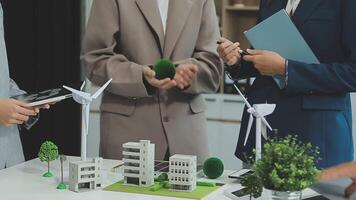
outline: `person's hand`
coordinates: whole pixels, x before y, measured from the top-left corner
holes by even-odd
[[[146,66],[143,69],[143,73],[144,77],[151,86],[164,90],[167,90],[176,86],[177,86],[177,84],[175,80],[170,80],[172,79],[168,78],[161,80],[156,79],[156,74],[150,67]]]
[[[354,193],[356,192],[356,162],[351,162],[349,163],[341,164],[337,166],[326,169],[320,172],[319,178],[318,178],[320,182],[325,182],[335,180],[342,178],[350,178],[354,182],[345,190],[345,194],[348,198],[349,197]]]
[[[177,84],[177,87],[182,90],[190,86],[191,86],[192,83],[196,78],[198,71],[198,66],[193,64],[180,64],[176,69],[176,74],[174,78]]]
[[[231,66],[236,64],[240,62],[241,60],[241,56],[239,52],[240,48],[240,44],[238,43],[234,43],[230,41],[225,38],[220,38],[218,42],[219,44],[217,51],[219,54],[219,55],[227,65]]]
[[[254,50],[248,49],[247,52],[252,55],[247,55],[242,58],[246,61],[253,62],[255,67],[262,75],[269,76],[282,75],[283,77],[286,73],[286,68],[285,64],[286,60],[281,56],[277,53],[270,51],[258,50]]]
[[[9,127],[13,125],[17,125],[22,124],[27,121],[28,121],[29,117],[34,116],[38,115],[37,114],[34,109],[29,106],[28,104],[12,99],[7,99],[3,100],[0,100],[0,124],[4,126]]]
[[[353,180],[353,182],[345,191],[346,197],[351,197],[355,192],[356,194],[356,178],[351,179]]]

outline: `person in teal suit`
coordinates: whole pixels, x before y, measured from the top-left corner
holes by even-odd
[[[353,160],[354,152],[352,134],[352,121],[350,92],[356,92],[356,0],[351,0],[261,0],[259,22],[264,20],[282,9],[286,9],[298,29],[322,64],[310,64],[286,59],[274,52],[259,50],[249,50],[250,56],[242,56],[238,53],[239,45],[224,38],[220,38],[218,52],[228,66],[227,69],[235,80],[243,79],[249,77],[256,77],[254,83],[248,91],[247,95],[252,104],[269,102],[277,104],[275,112],[267,118],[273,128],[278,129],[278,137],[283,137],[292,134],[297,134],[302,141],[309,142],[320,149],[321,160],[318,164],[318,168],[325,168]],[[251,135],[245,147],[244,143],[249,115],[245,110],[243,115],[240,133],[235,155],[242,160],[246,162],[246,155],[250,154],[254,148],[255,135]],[[269,132],[269,136],[274,135]]]

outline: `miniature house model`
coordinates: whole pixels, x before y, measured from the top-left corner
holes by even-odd
[[[179,155],[178,154],[171,157],[170,156],[169,163],[169,182],[171,186],[171,190],[176,191],[192,192],[196,189],[197,165],[197,156]]]
[[[72,162],[69,163],[69,189],[72,191],[77,192],[81,192],[89,190],[93,190],[100,189],[101,187],[101,182],[100,171],[102,167],[103,159],[101,158],[95,158],[90,161],[86,161]]]
[[[139,142],[131,142],[123,144],[123,157],[124,167],[123,165],[124,173],[123,171],[124,179],[124,184],[129,185],[143,187],[151,187],[154,183],[154,159],[155,145],[150,143],[150,141],[146,140],[142,140]]]

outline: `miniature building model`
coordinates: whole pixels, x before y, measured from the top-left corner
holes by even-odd
[[[91,190],[95,190],[101,188],[101,182],[100,171],[102,168],[103,159],[101,158],[95,158],[90,161],[86,161],[72,162],[69,163],[69,190],[76,192],[81,192]]]
[[[123,176],[124,174],[124,185],[130,185],[142,187],[151,187],[154,183],[154,157],[155,145],[150,143],[150,141],[146,140],[142,140],[139,142],[131,142],[123,144],[123,159],[124,165],[123,167],[124,171]]]
[[[171,157],[170,156],[169,163],[169,182],[171,186],[171,190],[178,191],[191,192],[195,190],[196,189],[197,165],[197,156],[179,155],[178,154]]]

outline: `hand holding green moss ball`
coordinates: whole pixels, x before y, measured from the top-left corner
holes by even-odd
[[[223,163],[219,158],[213,157],[208,159],[204,162],[204,164],[203,169],[204,173],[208,178],[212,179],[216,179],[220,177],[223,173],[224,171],[224,167]]]
[[[176,71],[176,68],[174,64],[168,59],[162,59],[158,61],[157,62],[154,66],[154,70],[156,74],[156,78],[159,80],[161,80],[167,78],[173,79],[175,75]]]

